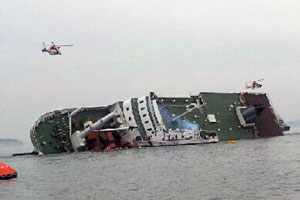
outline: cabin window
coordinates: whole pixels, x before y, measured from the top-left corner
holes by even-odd
[[[143,117],[146,117],[147,115],[148,114],[143,114]]]
[[[129,111],[129,107],[126,107],[126,110]]]
[[[146,124],[150,122],[149,121],[145,121]]]
[[[131,121],[131,117],[127,118],[130,120],[128,121]]]
[[[145,108],[146,107],[142,107],[141,110],[144,110]]]
[[[142,100],[139,102],[140,104],[144,102],[144,100]]]
[[[152,129],[153,128],[148,128],[147,131],[151,131]]]

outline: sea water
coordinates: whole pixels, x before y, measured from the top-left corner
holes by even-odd
[[[226,199],[300,199],[300,134],[292,134],[273,138],[252,140],[241,140],[232,145],[222,142],[215,144],[208,144],[187,146],[145,148],[92,153],[90,152],[40,156],[33,155],[16,157],[9,156],[10,153],[21,152],[18,148],[6,150],[0,149],[0,162],[4,162],[18,171],[19,175],[17,179],[0,181],[0,200],[13,199],[13,200],[24,199],[131,199],[209,199],[213,200]],[[31,147],[26,150],[31,151]]]

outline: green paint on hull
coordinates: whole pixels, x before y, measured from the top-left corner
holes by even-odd
[[[145,138],[146,134],[146,132],[141,120],[141,118],[138,112],[137,113],[138,109],[138,105],[137,98],[133,98],[131,101],[133,110],[133,114],[138,127],[139,132],[142,137]]]
[[[67,114],[62,114],[64,115],[58,115],[54,116],[47,120],[43,121],[39,123],[38,127],[36,127],[35,132],[34,134],[31,134],[31,139],[33,144],[38,151],[43,153],[52,154],[60,153],[65,152],[69,152],[73,151],[73,150],[70,139],[69,138],[69,132],[68,119]]]
[[[39,123],[31,134],[31,140],[35,148],[40,152],[44,154],[54,154],[68,152],[74,152],[70,139],[69,134],[70,131],[69,126],[69,121],[68,114],[76,109],[68,109],[68,112],[54,111],[50,116],[45,118],[41,121]],[[74,117],[72,121],[77,123],[73,123],[72,127],[72,131],[81,130],[85,122],[90,121],[95,121],[109,113],[109,109],[105,107],[104,108],[100,107],[96,107],[94,108],[89,108],[84,111],[80,112]]]
[[[228,140],[251,139],[255,138],[254,132],[252,128],[241,128],[239,120],[236,113],[236,106],[242,106],[240,99],[240,94],[233,93],[229,94],[227,93],[201,93],[201,97],[203,98],[204,102],[207,102],[207,104],[204,108],[204,114],[206,115],[201,115],[201,120],[204,124],[203,128],[212,131],[216,131],[220,141]],[[205,121],[205,116],[208,114],[214,114],[216,118],[217,122],[215,123],[210,123],[207,121]]]
[[[237,106],[241,106],[240,95],[239,93],[200,93],[200,95],[205,104],[201,109],[196,109],[191,112],[184,115],[183,120],[198,124],[203,130],[212,131],[216,132],[218,136],[220,141],[232,140],[247,139],[254,139],[255,135],[252,128],[241,128],[237,115],[235,110]],[[192,103],[196,103],[197,96],[193,96],[189,98],[159,98],[159,101],[162,107],[167,107],[171,114],[177,116],[185,112],[186,112],[186,107]],[[214,114],[216,118],[217,122],[215,123],[211,123],[207,121],[207,114]],[[176,128],[174,127],[167,127],[170,128]]]

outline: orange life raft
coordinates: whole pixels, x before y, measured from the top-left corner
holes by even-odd
[[[233,140],[229,140],[228,142],[227,140],[227,144],[235,144],[237,142]]]
[[[0,163],[0,180],[15,178],[17,177],[17,173],[16,170],[15,170],[9,166],[4,163]]]

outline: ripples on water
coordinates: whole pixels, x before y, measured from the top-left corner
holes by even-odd
[[[19,177],[13,180],[5,181],[0,181],[0,200],[11,199],[208,199],[212,200],[231,199],[300,199],[300,134],[265,139],[253,140],[241,140],[234,144],[221,143],[217,144],[137,149],[118,151],[91,153],[90,152],[44,156],[30,156],[16,157],[4,156],[0,147],[0,161],[8,164],[19,172]]]

